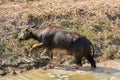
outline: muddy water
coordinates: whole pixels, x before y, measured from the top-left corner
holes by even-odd
[[[30,71],[20,74],[14,76],[8,75],[0,78],[0,80],[93,80],[93,76],[88,73],[86,74],[79,74],[72,72],[74,73],[67,71],[68,72],[64,71],[64,72],[61,70],[53,70],[53,73],[52,70],[48,71],[44,71],[40,69],[38,70],[34,70]]]
[[[9,75],[1,77],[0,76],[0,80],[120,80],[120,60],[112,61],[114,60],[110,60],[102,63],[98,63],[97,66],[99,66],[95,69],[97,70],[91,71],[91,69],[89,65],[91,64],[85,64],[82,68],[82,70],[75,70],[74,68],[70,69],[63,69],[65,70],[59,69],[50,69],[45,71],[41,69],[37,69],[31,70],[20,74],[14,75],[16,76]]]

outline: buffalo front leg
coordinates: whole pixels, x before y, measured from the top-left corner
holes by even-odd
[[[41,53],[41,57],[44,56],[48,56],[49,60],[50,60],[48,64],[44,67],[43,68],[44,70],[49,69],[54,67],[53,64],[53,54],[50,50],[46,49]]]
[[[52,68],[53,56],[52,51],[51,53],[51,49],[50,51],[47,47],[47,49],[44,49],[40,56],[43,58],[48,58],[49,60],[48,64],[42,68],[45,70],[49,68]]]
[[[43,45],[43,43],[37,43],[39,44],[34,44],[30,49],[29,57],[30,55],[31,57],[31,51],[32,53],[33,49],[40,47],[44,46]]]
[[[76,69],[79,69],[80,70],[82,66],[82,60],[81,62],[82,57],[81,59],[78,55],[76,58],[75,56],[76,62]]]
[[[54,67],[53,62],[53,54],[49,49],[50,60],[48,65],[50,69]]]

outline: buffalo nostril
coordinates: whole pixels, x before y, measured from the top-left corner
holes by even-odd
[[[23,38],[18,38],[18,41],[21,41],[22,39]]]

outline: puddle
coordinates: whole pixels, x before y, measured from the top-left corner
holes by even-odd
[[[96,70],[93,71],[92,72],[90,67],[89,64],[85,64],[82,68],[82,70],[75,70],[74,68],[70,68],[74,70],[66,70],[64,69],[65,70],[59,69],[51,69],[47,70],[37,69],[32,70],[19,74],[18,74],[14,76],[10,75],[4,76],[2,77],[1,75],[0,80],[116,80],[116,77],[114,76],[117,76],[117,79],[120,80],[120,61],[115,61],[111,60],[111,61],[104,62],[102,63],[98,63],[97,66]]]
[[[52,79],[53,80],[93,80],[93,76],[90,74],[83,74],[85,75],[77,74],[77,73],[72,75],[70,74],[54,74],[50,73],[46,76]]]
[[[0,78],[0,80],[81,80],[79,79],[84,80],[93,80],[93,79],[92,75],[88,74],[81,74],[77,72],[68,71],[60,70],[50,70],[44,71],[40,69],[38,70],[34,70],[30,71],[20,74],[14,76],[10,75],[5,76]]]
[[[81,74],[77,74],[73,75],[70,79],[71,80],[93,80],[93,76],[91,74],[79,75]]]

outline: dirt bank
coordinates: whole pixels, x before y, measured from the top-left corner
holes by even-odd
[[[22,79],[27,80],[39,80],[37,79],[46,80],[81,80],[79,79],[86,80],[120,80],[120,60],[109,60],[101,63],[97,63],[97,68],[93,71],[91,71],[89,64],[85,64],[82,68],[82,70],[77,70],[73,67],[67,67],[63,66],[65,67],[61,66],[63,67],[58,67],[55,69],[41,70],[43,69],[33,69],[29,71],[22,73],[20,73],[14,76],[10,75],[4,76],[5,77],[0,77],[0,80],[8,80],[6,79],[13,80],[24,80]]]
[[[120,59],[120,1],[118,0],[65,0],[0,0],[0,74],[5,76],[8,72],[9,73],[15,74],[15,70],[18,73],[22,72],[26,72],[26,70],[30,70],[30,74],[28,75],[32,76],[32,74],[35,74],[29,69],[38,68],[42,66],[43,64],[42,60],[38,58],[40,53],[41,53],[42,49],[36,49],[33,53],[33,60],[31,60],[30,56],[28,59],[29,50],[31,46],[38,42],[34,40],[31,39],[20,43],[17,39],[18,39],[18,36],[22,30],[33,23],[40,27],[45,26],[50,24],[62,26],[66,28],[67,29],[77,32],[82,35],[86,36],[93,44],[95,48],[95,52],[96,56],[100,56],[96,59],[97,62],[103,62],[101,63],[96,65],[98,65],[97,69],[94,73],[96,74],[94,75],[104,76],[104,72],[106,75],[112,75],[116,74],[116,76],[118,71],[119,73],[119,63],[117,63],[113,61],[106,61],[108,59]],[[91,73],[90,69],[87,64],[84,68],[83,66],[83,71],[78,71],[78,73],[81,72],[86,74],[87,71],[87,74]],[[9,79],[17,79],[22,77],[25,73],[22,74],[17,76],[8,76]],[[36,74],[36,78],[34,80],[40,77],[39,76],[40,71],[39,70],[35,70]],[[6,75],[5,77],[1,77],[1,80],[6,80]],[[27,79],[25,78],[27,80],[29,77],[26,73]],[[19,70],[17,69],[20,68]],[[72,71],[75,72],[77,71]]]

